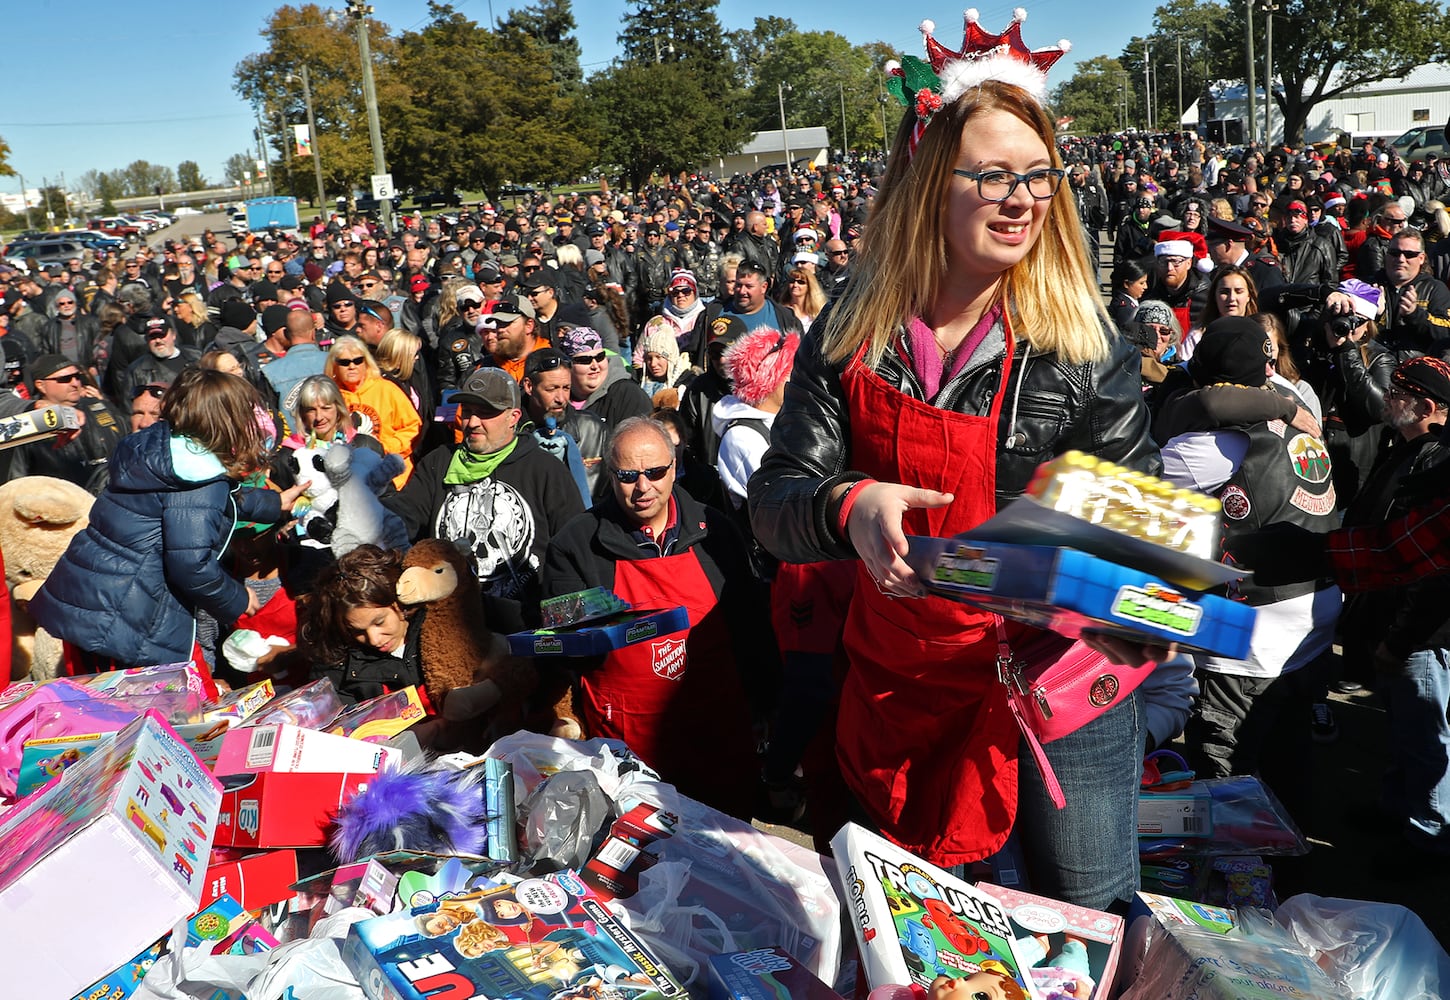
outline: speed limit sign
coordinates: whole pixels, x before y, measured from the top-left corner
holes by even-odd
[[[371,175],[372,194],[375,199],[379,201],[391,199],[395,193],[392,177],[390,173]]]

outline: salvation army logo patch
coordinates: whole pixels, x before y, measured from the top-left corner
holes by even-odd
[[[651,643],[651,656],[653,672],[662,679],[677,680],[684,674],[686,663],[685,639],[666,639],[661,641]]]
[[[1288,453],[1294,473],[1299,478],[1311,483],[1322,483],[1330,477],[1330,458],[1322,442],[1317,438],[1306,433],[1301,433],[1290,440],[1287,446]]]
[[[1230,485],[1220,494],[1220,499],[1225,516],[1233,520],[1241,520],[1247,517],[1251,510],[1251,502],[1245,491],[1236,485]]]

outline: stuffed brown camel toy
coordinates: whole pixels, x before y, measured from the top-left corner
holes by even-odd
[[[417,542],[405,556],[397,588],[398,599],[404,606],[427,605],[419,640],[419,651],[427,693],[446,721],[457,723],[487,719],[487,732],[494,738],[511,733],[532,720],[529,710],[530,698],[539,689],[539,677],[532,659],[512,655],[505,637],[491,631],[484,618],[480,588],[464,553],[451,542],[429,539]],[[574,711],[569,687],[560,692],[550,689],[549,735],[578,739],[584,734]]]

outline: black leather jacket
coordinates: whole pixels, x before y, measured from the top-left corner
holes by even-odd
[[[1068,365],[1053,355],[1025,355],[1027,344],[1017,341],[1010,385],[1000,408],[995,496],[999,507],[1021,495],[1039,464],[1073,448],[1092,453],[1132,468],[1156,473],[1162,467],[1157,447],[1149,435],[1149,414],[1141,396],[1139,350],[1109,331],[1111,354],[1105,362]],[[865,478],[851,469],[849,416],[841,383],[845,363],[829,364],[819,350],[820,319],[802,341],[785,394],[784,406],[773,425],[770,448],[749,485],[751,519],[757,538],[775,556],[791,563],[855,557],[852,548],[827,521],[828,498],[835,485]],[[937,405],[960,413],[988,414],[1001,375],[1001,354],[990,361],[965,369],[940,390]],[[875,371],[888,383],[916,399],[923,396],[910,369],[894,350],[888,350]]]

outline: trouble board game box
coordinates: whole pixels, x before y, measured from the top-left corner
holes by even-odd
[[[20,997],[70,997],[142,952],[198,906],[220,800],[220,786],[158,714],[147,712],[64,772],[61,778],[0,818],[0,936],[8,955],[25,957],[8,963],[5,995]],[[83,948],[63,929],[74,926],[81,899],[90,907],[113,907],[117,918],[107,921],[103,933],[88,934]]]
[[[979,541],[963,537],[945,539],[909,535],[907,560],[931,593],[967,603],[1075,639],[1083,630],[1096,630],[1138,642],[1177,643],[1181,647],[1238,659],[1248,654],[1256,610],[1237,601],[1175,588],[1158,577],[1069,548]]]
[[[223,795],[216,827],[216,844],[224,846],[261,848],[320,847],[326,843],[326,833],[340,806],[366,787],[375,776],[371,773],[305,773],[264,772],[223,775]]]
[[[682,606],[666,609],[636,610],[571,628],[543,629],[515,633],[508,636],[511,653],[521,656],[585,656],[600,655],[625,646],[661,639],[689,628],[688,612]]]
[[[408,908],[353,924],[343,947],[343,959],[370,1000],[405,1000],[493,998],[544,1000],[555,997],[627,997],[631,1000],[653,1000],[686,995],[680,983],[571,871],[440,899],[425,906]]]
[[[1027,963],[1034,987],[1044,1000],[1102,1000],[1115,995],[1114,988],[1126,926],[1122,917],[1009,888],[978,882],[976,888],[1001,902],[1013,926],[1015,952]]]
[[[1006,909],[997,899],[855,824],[847,823],[832,839],[831,846],[845,892],[867,981],[872,988],[895,984],[928,986],[940,974],[964,979],[988,972],[1013,979],[1028,996],[1037,997],[1013,943],[1014,930]]]
[[[769,998],[788,998],[792,1000],[841,1000],[840,996],[782,948],[775,947],[711,956],[708,960],[708,1000],[765,1000]]]

